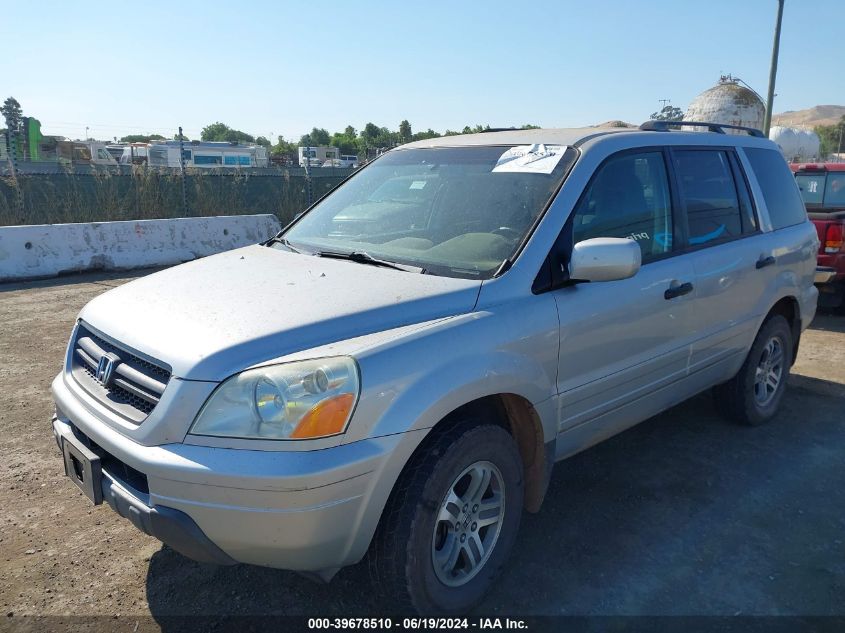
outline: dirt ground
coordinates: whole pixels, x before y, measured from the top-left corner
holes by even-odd
[[[697,397],[557,466],[545,505],[538,515],[524,515],[520,536],[508,569],[478,611],[482,613],[612,615],[845,615],[845,317],[821,313],[804,337],[780,416],[762,428],[738,428],[718,418],[708,396]],[[3,621],[23,615],[116,614],[145,616],[250,614],[377,615],[380,611],[361,566],[344,570],[328,585],[320,585],[289,572],[247,566],[215,567],[191,562],[139,532],[105,506],[93,507],[66,477],[50,428],[52,409],[49,385],[59,368],[77,310],[94,296],[131,278],[127,273],[81,275],[57,280],[0,286],[0,600]]]

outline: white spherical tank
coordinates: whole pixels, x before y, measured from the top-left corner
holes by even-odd
[[[820,139],[814,131],[779,126],[775,126],[770,129],[769,139],[777,143],[787,160],[795,162],[809,161],[818,158],[820,150]]]
[[[797,155],[799,144],[798,136],[793,128],[778,126],[774,126],[770,129],[769,138],[778,145],[786,158],[789,159]]]
[[[690,104],[683,118],[687,121],[703,121],[763,129],[765,107],[760,97],[752,90],[739,84],[737,80],[729,75],[722,77],[717,85],[705,91],[696,97]],[[740,134],[743,132],[726,130],[729,133]]]
[[[799,131],[799,136],[801,140],[799,151],[799,156],[802,161],[812,160],[818,158],[820,150],[820,140],[818,136],[814,131],[803,129]]]

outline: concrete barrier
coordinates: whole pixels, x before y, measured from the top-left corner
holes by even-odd
[[[0,227],[0,282],[7,281],[53,277],[64,273],[91,270],[116,270],[171,265],[266,240],[281,229],[280,224],[275,215],[257,215],[225,216],[89,223],[12,226]]]

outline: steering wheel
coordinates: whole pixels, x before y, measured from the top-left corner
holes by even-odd
[[[510,227],[502,226],[498,228],[491,231],[491,233],[499,235],[503,237],[508,238],[515,240],[519,240],[522,236],[522,232]]]

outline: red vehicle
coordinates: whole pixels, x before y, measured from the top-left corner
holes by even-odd
[[[845,163],[796,163],[790,165],[798,183],[810,218],[815,225],[820,242],[817,271],[815,280],[819,291],[819,305],[826,307],[845,307]]]

